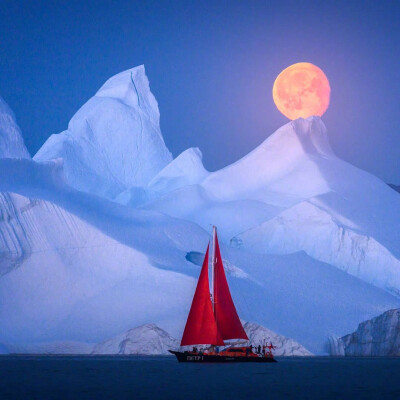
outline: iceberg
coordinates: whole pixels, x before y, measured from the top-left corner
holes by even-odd
[[[327,336],[343,337],[361,322],[400,306],[398,273],[400,221],[400,195],[377,178],[341,160],[332,153],[323,121],[316,117],[291,122],[280,128],[246,157],[219,171],[211,172],[204,168],[199,149],[189,149],[173,160],[161,137],[157,104],[149,89],[143,66],[115,75],[73,118],[67,131],[51,137],[33,159],[0,153],[0,340],[8,349],[25,348],[54,343],[53,349],[73,349],[76,343],[101,343],[150,321],[178,338],[182,333],[199,272],[199,261],[210,237],[210,224],[218,225],[227,276],[239,315],[296,342],[314,354],[326,354]],[[13,137],[2,135],[6,148],[12,148]],[[286,353],[291,351],[282,341]]]
[[[179,341],[171,336],[164,330],[159,327],[155,324],[146,324],[132,329],[113,338],[96,345],[91,354],[109,354],[132,355],[170,355],[168,350],[176,348],[179,346]]]
[[[272,344],[275,348],[273,351],[274,356],[312,356],[313,354],[300,344],[292,339],[279,335],[265,327],[255,323],[249,322],[245,322],[243,325],[250,342],[255,347]]]

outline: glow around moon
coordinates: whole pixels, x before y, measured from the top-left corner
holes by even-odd
[[[305,62],[301,62],[292,65],[283,70],[276,79],[273,86],[273,98],[276,105],[280,112],[290,119],[305,118],[313,115],[322,116],[329,106],[330,94],[330,87],[328,79],[322,70],[313,64]]]

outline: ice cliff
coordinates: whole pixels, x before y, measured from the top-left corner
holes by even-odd
[[[22,134],[20,129],[16,122],[14,114],[2,97],[0,95],[0,158],[31,158],[27,150],[23,141]]]
[[[392,309],[370,320],[360,323],[356,331],[340,338],[330,338],[330,351],[331,355],[352,356],[400,356],[400,309]]]

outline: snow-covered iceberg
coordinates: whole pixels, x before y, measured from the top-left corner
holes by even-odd
[[[172,160],[171,154],[166,147],[160,131],[158,105],[149,87],[149,83],[143,65],[120,73],[110,78],[88,102],[73,116],[66,131],[51,136],[33,158],[37,161],[46,161],[62,157],[67,183],[79,190],[113,198],[128,188],[145,185],[163,168]]]
[[[111,339],[109,339],[95,346],[91,354],[109,354],[132,355],[169,355],[168,350],[177,348],[179,345],[179,341],[171,336],[164,330],[154,324],[146,324],[132,329]]]

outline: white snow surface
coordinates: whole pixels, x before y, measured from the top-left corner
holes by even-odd
[[[0,158],[31,158],[25,146],[20,128],[19,127],[16,122],[15,115],[7,104],[0,95]]]
[[[96,345],[91,354],[110,354],[133,355],[169,355],[168,350],[175,349],[179,346],[179,341],[171,336],[164,330],[157,326],[156,324],[148,323],[130,330],[113,338]]]
[[[33,158],[38,161],[47,161],[59,158],[63,159],[65,177],[69,184],[79,190],[100,195],[112,199],[129,188],[144,186],[163,168],[172,160],[171,154],[166,147],[160,131],[158,105],[150,90],[144,67],[140,66],[120,73],[110,78],[88,102],[73,116],[66,131],[51,136]]]
[[[340,337],[352,331],[360,322],[400,306],[399,288],[400,195],[377,178],[337,158],[330,148],[325,126],[319,117],[293,121],[280,128],[247,156],[222,170],[210,173],[202,166],[200,150],[191,148],[172,161],[159,130],[157,105],[149,90],[143,67],[137,67],[112,77],[73,118],[66,132],[50,137],[34,159],[0,158],[0,343],[7,347],[56,342],[98,343],[149,321],[163,327],[176,338],[181,337],[200,269],[192,255],[203,254],[210,238],[210,224],[217,225],[230,288],[241,319],[258,323],[297,342],[315,354],[325,354],[327,336]]]
[[[274,356],[312,356],[313,354],[300,344],[292,339],[282,336],[272,331],[265,327],[255,323],[250,322],[246,322],[243,326],[246,332],[250,342],[253,346],[257,346],[272,343],[275,348],[273,351]]]

